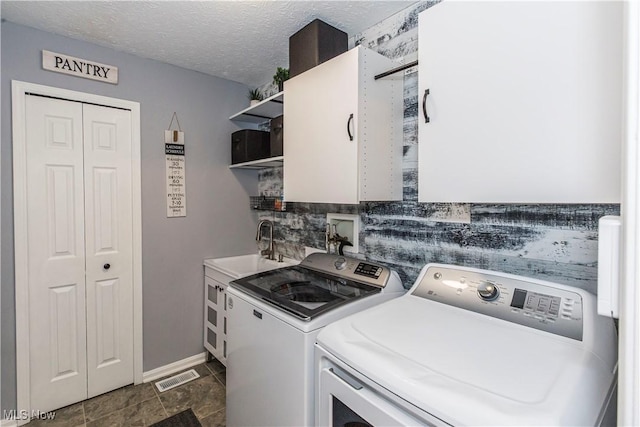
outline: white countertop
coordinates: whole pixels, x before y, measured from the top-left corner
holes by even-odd
[[[233,278],[238,278],[247,276],[261,272],[294,265],[298,264],[300,261],[288,258],[284,258],[283,263],[276,260],[269,260],[265,257],[257,254],[244,255],[220,258],[204,259],[204,265]]]

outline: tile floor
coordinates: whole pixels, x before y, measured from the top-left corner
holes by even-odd
[[[199,374],[200,378],[161,393],[157,389],[153,383],[127,386],[82,402],[57,410],[54,420],[34,420],[29,423],[28,427],[73,427],[77,426],[100,427],[148,426],[189,408],[194,412],[203,427],[225,426],[225,415],[226,371],[224,365],[214,359],[212,361],[193,367]]]

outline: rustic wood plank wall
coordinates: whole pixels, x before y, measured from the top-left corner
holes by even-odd
[[[418,91],[418,73],[412,72],[404,76],[403,202],[371,202],[354,205],[288,203],[286,212],[257,212],[260,217],[275,221],[275,237],[277,250],[297,259],[304,258],[304,246],[324,249],[326,218],[328,212],[359,214],[361,219],[359,257],[386,264],[400,273],[406,288],[412,285],[422,267],[431,261],[483,268],[534,277],[579,287],[596,294],[597,262],[597,227],[600,216],[619,214],[619,205],[523,205],[417,203],[418,159],[417,155]],[[351,39],[351,45],[363,45],[394,59],[414,60],[418,46],[417,26],[419,13],[437,2],[428,1],[415,4]],[[278,196],[282,195],[282,168],[272,168],[260,172],[259,190],[261,195]]]

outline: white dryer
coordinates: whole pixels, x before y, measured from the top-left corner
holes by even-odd
[[[519,425],[599,425],[616,386],[617,342],[615,326],[611,319],[596,315],[595,296],[582,290],[549,282],[501,273],[441,264],[430,264],[424,267],[414,285],[406,295],[340,320],[324,328],[316,339],[316,421],[318,425],[466,425]]]

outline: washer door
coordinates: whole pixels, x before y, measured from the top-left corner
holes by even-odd
[[[238,289],[259,299],[264,300],[303,320],[308,321],[324,313],[362,298],[381,293],[381,287],[346,279],[312,270],[299,266],[292,266],[259,273],[254,275],[240,278],[230,282]]]

